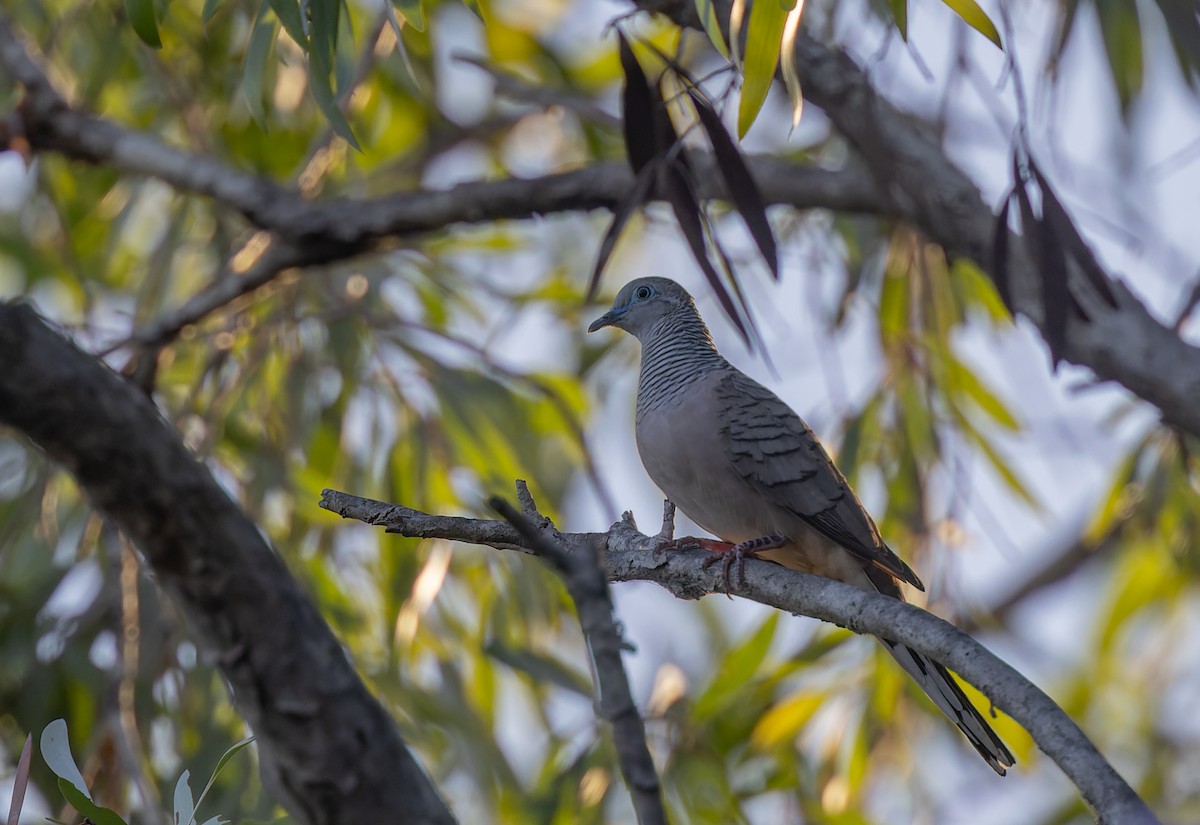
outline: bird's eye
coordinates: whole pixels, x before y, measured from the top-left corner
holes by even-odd
[[[634,296],[636,300],[646,300],[651,296],[652,290],[647,286],[640,286],[635,291]]]

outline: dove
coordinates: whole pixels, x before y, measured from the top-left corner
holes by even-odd
[[[676,507],[719,540],[689,540],[719,553],[708,561],[724,560],[727,591],[730,566],[736,559],[742,576],[746,558],[758,558],[904,600],[900,581],[924,591],[920,578],[889,547],[851,487],[807,424],[772,392],[737,369],[720,354],[689,293],[674,281],[659,277],[642,277],[627,284],[617,295],[610,310],[590,324],[589,333],[611,326],[636,336],[641,346],[635,432],[638,451],[648,475]],[[944,666],[902,644],[881,638],[882,644],[944,714],[953,721],[988,764],[1002,777],[1015,762],[1012,755]]]

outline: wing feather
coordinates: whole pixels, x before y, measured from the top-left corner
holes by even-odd
[[[813,432],[800,417],[772,392],[736,370],[719,383],[716,392],[724,407],[724,436],[728,455],[736,471],[776,504],[793,513],[818,532],[865,561],[920,589],[924,589],[918,577],[883,541],[876,526]]]

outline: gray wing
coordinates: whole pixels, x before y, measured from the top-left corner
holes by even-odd
[[[723,407],[723,433],[728,454],[735,470],[771,501],[796,515],[818,532],[863,560],[920,589],[924,588],[918,577],[883,541],[874,523],[811,429],[777,395],[743,374],[734,370],[715,389]]]

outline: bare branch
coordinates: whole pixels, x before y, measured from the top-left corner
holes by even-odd
[[[748,562],[745,586],[733,588],[736,594],[795,614],[821,619],[857,632],[884,637],[906,645],[946,665],[983,692],[998,706],[1026,728],[1044,753],[1056,762],[1103,822],[1142,825],[1159,822],[1138,795],[1111,766],[1069,716],[1039,688],[960,629],[918,607],[839,582],[790,570],[767,561]],[[641,534],[628,515],[605,534],[557,534],[563,544],[579,554],[603,541],[602,565],[610,581],[654,581],[679,598],[694,599],[726,590],[720,570],[702,567],[706,552],[661,549],[661,539]],[[503,528],[505,537],[512,538],[508,524],[478,520],[447,520],[403,507],[401,520],[388,517],[391,506],[326,489],[319,506],[345,516],[388,526],[389,531],[410,535],[474,542],[475,538]]]
[[[0,423],[16,428],[70,471],[91,500],[134,542],[159,582],[182,607],[202,651],[215,660],[231,687],[233,701],[258,738],[264,784],[299,822],[312,825],[340,822],[453,823],[452,815],[399,736],[393,720],[362,683],[339,642],[256,527],[219,486],[206,467],[193,456],[143,392],[49,328],[27,305],[0,303]]]
[[[560,541],[560,534],[538,513],[524,481],[517,481],[524,516],[501,498],[492,498],[489,503],[519,532],[527,544],[559,573],[575,605],[593,665],[599,715],[610,723],[621,770],[630,791],[639,825],[666,825],[661,786],[646,740],[643,721],[634,702],[621,655],[623,644],[613,616],[613,606],[605,574],[598,561],[603,545],[599,535],[589,542],[569,547]]]

